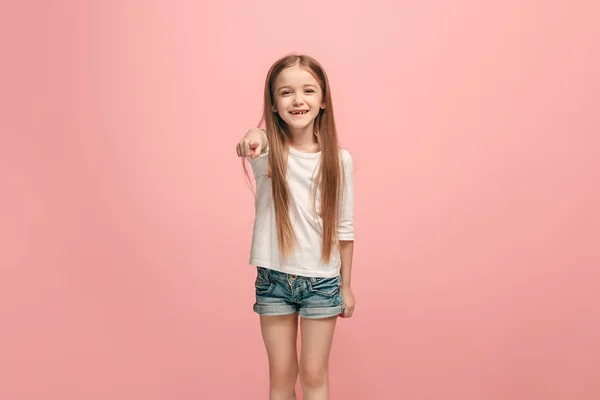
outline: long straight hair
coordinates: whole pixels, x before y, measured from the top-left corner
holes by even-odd
[[[290,137],[286,129],[286,124],[277,113],[271,111],[275,105],[274,95],[276,78],[284,69],[297,65],[305,69],[314,76],[322,90],[322,101],[326,108],[320,110],[314,122],[314,133],[321,150],[320,161],[313,189],[313,203],[317,214],[321,217],[323,226],[321,262],[328,263],[334,246],[338,244],[337,231],[339,216],[343,168],[340,164],[338,135],[336,130],[330,86],[325,70],[315,59],[309,56],[292,54],[284,57],[276,61],[269,70],[265,81],[263,115],[261,120],[265,125],[269,147],[268,162],[268,173],[271,181],[280,255],[285,257],[291,254],[295,247],[295,235],[290,219],[290,195],[286,177],[287,173],[287,158],[289,153]],[[320,187],[321,210],[316,210],[316,201],[317,187]]]

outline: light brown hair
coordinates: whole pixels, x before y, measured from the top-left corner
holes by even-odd
[[[305,69],[315,77],[322,90],[322,101],[326,108],[320,110],[314,122],[314,133],[321,150],[320,161],[313,189],[314,199],[316,199],[316,188],[320,187],[321,201],[320,213],[323,223],[322,261],[328,264],[334,244],[338,243],[337,235],[342,181],[342,166],[340,165],[339,144],[334,118],[332,99],[328,78],[322,66],[312,57],[305,55],[288,55],[276,61],[269,70],[265,80],[263,116],[261,120],[265,125],[269,147],[268,162],[278,234],[279,250],[283,257],[291,254],[294,248],[295,237],[289,216],[290,196],[286,178],[288,150],[290,138],[286,130],[286,124],[277,113],[271,111],[275,105],[274,93],[276,77],[285,69],[297,65]]]

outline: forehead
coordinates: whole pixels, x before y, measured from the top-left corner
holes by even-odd
[[[275,80],[275,89],[279,88],[283,86],[300,87],[307,85],[313,85],[319,87],[318,81],[315,78],[308,70],[297,65],[282,70]]]

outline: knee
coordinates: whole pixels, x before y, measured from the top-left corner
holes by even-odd
[[[295,386],[298,375],[298,369],[297,365],[292,364],[288,365],[280,365],[270,369],[270,384],[272,389],[282,390],[293,389]]]
[[[326,365],[310,363],[300,364],[300,379],[303,386],[309,388],[320,388],[327,384],[328,380],[328,369]]]

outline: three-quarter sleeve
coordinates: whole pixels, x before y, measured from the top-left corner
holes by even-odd
[[[345,150],[341,152],[343,169],[341,192],[340,207],[338,230],[338,240],[354,240],[354,168],[353,159],[350,153]]]

